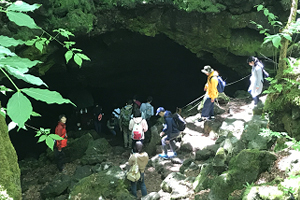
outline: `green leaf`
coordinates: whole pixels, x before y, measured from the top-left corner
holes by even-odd
[[[44,46],[44,42],[40,41],[38,41],[35,43],[35,47],[39,50],[40,50],[41,54],[42,53]]]
[[[53,151],[54,144],[54,140],[50,137],[48,136],[46,139],[46,143],[49,148]]]
[[[43,101],[49,104],[57,103],[58,104],[69,103],[75,106],[77,106],[68,99],[64,99],[58,92],[54,91],[50,91],[46,89],[32,88],[25,88],[21,90],[29,96],[37,100]]]
[[[48,134],[50,133],[50,129],[45,129],[45,133]]]
[[[37,131],[37,134],[34,136],[37,137],[39,136],[43,133],[41,131]]]
[[[7,113],[11,120],[18,124],[19,127],[24,127],[25,122],[29,119],[32,112],[33,111],[31,103],[28,99],[28,98],[24,96],[21,92],[16,92],[16,93],[12,95],[12,97],[8,100],[7,107]]]
[[[62,140],[65,139],[61,137],[56,134],[49,134],[49,138],[50,137],[55,140]]]
[[[77,55],[81,58],[85,60],[89,60],[90,62],[90,58],[89,58],[84,54],[78,53],[75,55]]]
[[[41,28],[37,26],[34,21],[29,15],[22,13],[15,12],[9,11],[6,13],[8,18],[9,18],[9,20],[14,22],[19,26],[25,26],[32,29],[39,29]]]
[[[69,48],[77,43],[70,41],[64,41],[66,49],[67,48]]]
[[[35,4],[31,5],[21,1],[17,1],[13,3],[7,8],[7,11],[18,11],[23,12],[34,11],[34,10],[39,8],[42,5],[40,4]]]
[[[39,143],[45,141],[47,137],[46,135],[41,135],[37,143]]]
[[[69,36],[74,36],[74,34],[68,31],[61,28],[60,28],[56,30],[53,30],[53,32],[58,32],[63,36],[69,39]]]
[[[269,15],[269,13],[268,9],[265,9],[264,11],[264,15],[267,16]]]
[[[280,45],[281,47],[281,39],[280,35],[275,35],[275,38],[274,36],[272,40],[273,46],[276,46],[274,47],[279,48]]]
[[[9,49],[2,46],[0,46],[0,54],[2,54],[6,56],[6,55],[9,56],[15,56],[17,55],[9,50]]]
[[[70,50],[75,51],[82,52],[82,50],[81,49],[73,48]]]
[[[273,13],[269,13],[268,17],[270,18],[268,19],[274,20],[276,18],[274,14]]]
[[[38,39],[39,38],[34,38],[36,39],[29,40],[24,43],[28,46],[32,46]]]
[[[11,67],[18,68],[16,69],[21,68],[30,68],[34,66],[39,63],[43,63],[40,61],[36,60],[32,61],[27,58],[22,58],[18,56],[11,56],[13,57],[8,57],[1,59],[1,64],[8,65]]]
[[[23,80],[28,83],[39,86],[44,85],[47,87],[49,87],[38,77],[36,77],[32,75],[28,74],[23,74],[20,70],[7,66],[5,66],[5,68],[8,72],[9,73],[15,77],[19,79]]]
[[[66,63],[70,62],[69,61],[73,56],[73,52],[70,50],[66,52],[65,55]]]
[[[41,117],[41,114],[38,113],[33,111],[31,115],[31,116],[36,117]]]
[[[288,34],[282,34],[283,37],[290,41],[292,41],[292,37]]]
[[[0,45],[5,47],[16,46],[26,43],[24,41],[20,40],[16,40],[13,38],[8,37],[6,36],[0,35]]]
[[[79,64],[80,68],[82,64],[82,59],[76,54],[74,56],[74,60],[78,66]]]
[[[5,95],[6,95],[6,92],[11,92],[14,91],[10,89],[5,87],[4,85],[0,85],[0,92]]]
[[[262,10],[264,7],[263,5],[259,5],[258,4],[257,9],[258,12]]]

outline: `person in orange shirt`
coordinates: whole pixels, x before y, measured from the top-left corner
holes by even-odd
[[[218,82],[217,76],[219,75],[217,71],[214,71],[214,69],[207,65],[201,71],[208,76],[207,78],[207,82],[204,88],[204,92],[205,90],[206,92],[204,99],[204,104],[202,109],[201,118],[197,120],[200,122],[208,119],[213,120],[214,120],[214,104],[215,100],[218,96],[218,92],[217,88]]]
[[[56,140],[56,149],[57,149],[56,153],[57,167],[60,172],[62,172],[64,167],[64,160],[65,154],[64,156],[63,148],[67,146],[67,140],[66,123],[67,119],[65,115],[63,114],[61,115],[59,115],[59,120],[58,124],[55,129],[55,134],[59,135],[61,137],[65,139],[61,140]]]

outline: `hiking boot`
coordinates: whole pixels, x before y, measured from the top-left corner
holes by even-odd
[[[164,154],[159,154],[159,157],[166,159],[170,158],[167,156],[169,155],[162,153]]]
[[[207,118],[202,117],[198,119],[198,122],[201,122],[207,120]]]
[[[215,117],[214,116],[210,116],[209,119],[209,120],[213,120],[211,121],[215,120]]]

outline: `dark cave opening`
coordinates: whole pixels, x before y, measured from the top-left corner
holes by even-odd
[[[85,62],[81,68],[75,66],[72,61],[65,67],[63,67],[65,50],[61,49],[55,52],[55,58],[57,65],[48,71],[45,76],[41,77],[46,84],[48,84],[50,90],[54,90],[60,92],[64,98],[68,98],[72,101],[76,100],[80,105],[77,109],[71,105],[50,105],[33,100],[33,104],[34,110],[42,115],[42,118],[33,117],[27,123],[36,127],[50,128],[54,131],[57,121],[58,115],[62,113],[66,114],[68,119],[72,118],[74,114],[74,110],[84,107],[85,101],[89,101],[89,94],[94,102],[102,106],[105,114],[104,121],[102,126],[105,132],[106,120],[114,108],[124,106],[127,99],[132,99],[133,95],[138,95],[140,101],[145,103],[147,96],[152,96],[154,100],[152,104],[155,108],[162,106],[173,112],[176,107],[182,107],[189,103],[204,93],[203,88],[207,78],[200,70],[206,65],[210,65],[229,83],[237,80],[241,78],[236,72],[220,64],[211,57],[207,57],[204,61],[198,58],[186,48],[176,43],[164,35],[158,35],[154,37],[143,36],[139,34],[124,30],[120,30],[102,35],[97,37],[82,37],[76,39],[76,47],[82,49],[84,54],[88,55],[92,60]],[[20,159],[27,157],[36,157],[45,151],[46,147],[44,143],[40,144],[36,144],[35,132],[32,130],[25,131],[21,130],[17,132],[14,130],[10,132],[10,137]],[[225,89],[227,95],[232,96],[236,90],[246,90],[248,85],[248,78]],[[75,125],[73,120],[68,120],[67,125],[67,129],[72,129]],[[91,102],[86,103],[90,106]]]

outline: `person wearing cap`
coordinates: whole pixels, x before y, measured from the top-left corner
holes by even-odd
[[[262,74],[263,74],[262,70],[264,67],[262,63],[260,62],[259,62],[258,58],[254,57],[255,56],[251,56],[247,59],[247,63],[252,67],[250,79],[250,85],[248,89],[248,91],[251,95],[254,101],[254,107],[259,102],[259,98],[258,95],[260,95],[262,91],[263,87],[263,82],[264,82]]]
[[[160,135],[162,137],[161,141],[163,150],[163,154],[159,154],[159,156],[165,159],[171,158],[177,156],[177,154],[175,150],[175,144],[174,139],[179,136],[180,132],[177,128],[177,127],[173,119],[172,114],[170,111],[166,110],[162,107],[159,107],[157,110],[156,115],[159,115],[160,117],[164,117],[165,123],[165,125]],[[168,151],[167,147],[168,143],[170,145],[171,153],[172,154],[168,155]]]
[[[206,92],[203,102],[204,100],[204,104],[202,109],[201,118],[197,120],[200,122],[209,119],[213,120],[214,118],[214,102],[215,100],[218,96],[218,92],[217,88],[218,82],[217,76],[219,75],[217,71],[214,71],[214,69],[207,65],[201,71],[205,74],[207,75],[207,82],[204,88],[204,92],[205,90]]]

